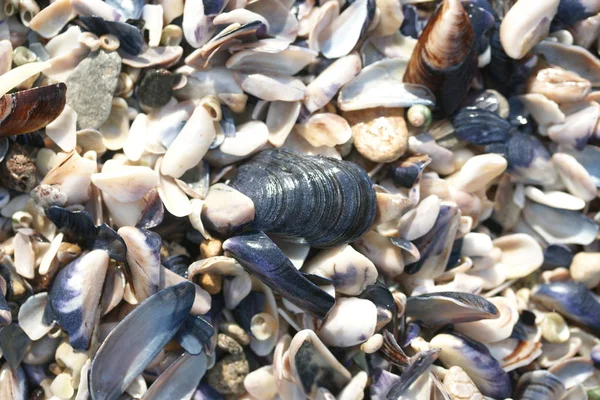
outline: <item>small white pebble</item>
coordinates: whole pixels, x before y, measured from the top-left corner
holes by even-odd
[[[51,389],[52,394],[62,399],[70,399],[74,393],[74,389],[71,382],[71,376],[66,373],[61,373],[53,380],[50,386],[50,391]]]

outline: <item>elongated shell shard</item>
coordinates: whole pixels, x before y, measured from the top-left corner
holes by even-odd
[[[61,270],[54,281],[50,293],[50,300],[53,311],[60,326],[69,333],[69,340],[74,349],[85,350],[89,347],[92,334],[96,324],[95,320],[99,315],[100,311],[99,307],[101,292],[108,267],[109,258],[108,253],[102,250],[94,250],[76,260]]]
[[[223,243],[223,249],[229,252],[247,269],[274,290],[303,310],[321,319],[325,317],[335,302],[334,298],[304,277],[276,245],[264,234],[260,232],[247,234],[230,238]]]
[[[440,114],[449,115],[457,109],[466,94],[477,66],[477,62],[474,36],[469,18],[460,1],[456,0],[445,0],[430,19],[421,35],[407,67],[404,77],[404,82],[423,85],[430,89],[436,98],[436,105]]]
[[[8,136],[32,132],[40,129],[46,126],[60,115],[66,103],[66,85],[62,83],[51,85],[43,86],[4,95],[0,99],[0,136]]]
[[[89,389],[93,400],[108,400],[118,398],[161,350],[166,343],[172,339],[189,313],[194,300],[194,285],[190,282],[183,282],[162,290],[140,304],[116,326],[101,345],[90,366],[89,379]]]
[[[406,311],[407,315],[419,320],[428,325],[433,326],[439,326],[451,323],[471,322],[486,319],[495,319],[500,316],[499,312],[495,305],[484,298],[473,294],[457,292],[438,292],[408,297],[406,307]]]

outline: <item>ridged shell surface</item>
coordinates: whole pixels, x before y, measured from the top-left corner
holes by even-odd
[[[376,207],[376,199],[371,180],[365,171],[354,163],[316,156],[309,156],[283,149],[273,149],[260,152],[248,162],[240,166],[235,177],[231,180],[230,185],[253,200],[256,210],[251,228],[275,234],[285,238],[304,241],[316,247],[330,247],[353,241],[369,229],[375,217]]]

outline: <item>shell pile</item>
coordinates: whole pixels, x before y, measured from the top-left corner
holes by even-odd
[[[600,389],[600,0],[0,0],[0,400],[302,400],[484,400],[598,400]]]

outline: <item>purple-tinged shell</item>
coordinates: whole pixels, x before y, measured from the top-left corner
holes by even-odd
[[[223,244],[223,250],[228,252],[243,266],[252,274],[255,275],[269,287],[306,312],[318,318],[323,319],[335,303],[335,299],[303,276],[272,240],[267,237],[263,232],[245,234],[227,239]]]
[[[465,107],[453,118],[452,123],[455,129],[456,136],[470,143],[478,145],[485,145],[498,142],[502,143],[506,141],[512,128],[511,124],[506,120],[502,118],[494,112],[474,107]]]
[[[551,372],[544,370],[537,370],[524,373],[520,378],[516,387],[516,394],[515,399],[520,400],[549,400],[562,399],[566,392],[566,388],[559,378]]]
[[[194,299],[194,285],[190,282],[184,282],[161,290],[141,303],[114,328],[103,342],[91,363],[89,373],[89,390],[93,400],[106,400],[117,399],[175,335],[190,312]]]
[[[93,16],[92,17],[80,16],[81,21],[89,31],[99,36],[106,34],[111,34],[117,37],[120,43],[120,48],[129,54],[134,55],[140,54],[144,48],[145,44],[144,38],[140,30],[134,26],[124,22],[118,22],[105,20],[99,17]]]
[[[437,292],[408,297],[406,305],[406,315],[416,320],[422,321],[425,325],[432,326],[442,326],[448,324],[477,321],[484,319],[497,319],[500,315],[496,306],[484,298],[480,296],[468,293],[458,292]]]
[[[84,248],[91,248],[96,238],[97,230],[91,215],[86,211],[72,211],[62,207],[56,206],[52,206],[45,210],[46,215],[57,227],[65,236],[65,241],[79,244]]]
[[[27,335],[15,322],[0,329],[0,349],[2,349],[3,355],[6,361],[11,368],[14,369],[18,368],[25,356],[26,351],[31,343],[31,339]]]
[[[203,317],[190,315],[185,320],[174,338],[188,354],[195,355],[200,354],[203,350],[203,348],[214,334],[214,329],[211,324],[207,322]]]
[[[393,383],[386,397],[389,400],[395,400],[404,394],[411,384],[415,382],[437,359],[440,352],[439,348],[423,351],[418,353],[410,359],[408,367],[404,369],[399,380]]]
[[[205,374],[207,367],[207,359],[206,354],[202,353],[198,355],[183,354],[162,373],[144,394],[140,400],[185,399],[189,399],[196,389],[200,381]]]
[[[106,3],[114,8],[126,19],[137,19],[141,17],[144,4],[144,0],[105,0],[105,4]]]

